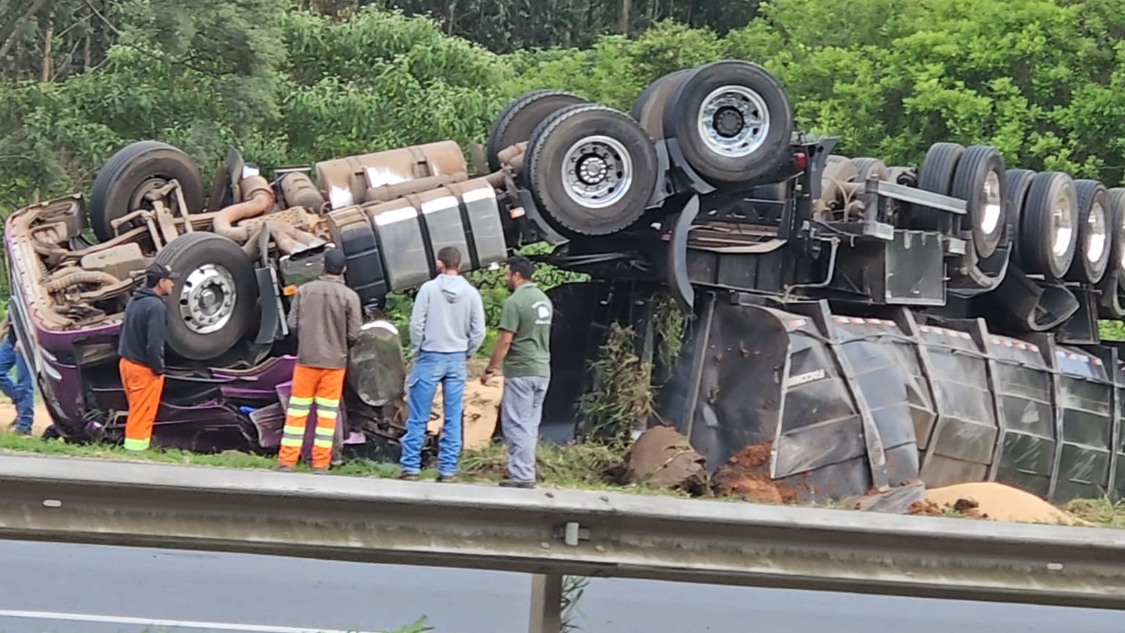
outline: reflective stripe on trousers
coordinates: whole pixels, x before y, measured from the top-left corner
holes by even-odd
[[[146,366],[121,358],[119,362],[119,369],[128,404],[128,413],[126,424],[124,449],[128,450],[141,451],[149,448],[155,419],[158,412],[165,377],[154,373]]]
[[[345,375],[345,369],[321,369],[297,365],[294,370],[290,395],[279,453],[279,462],[284,465],[295,466],[299,458],[309,416],[315,404],[316,426],[312,452],[314,469],[326,469],[330,465],[333,440]]]

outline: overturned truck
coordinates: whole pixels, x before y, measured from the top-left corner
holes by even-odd
[[[672,73],[648,85],[628,115],[560,91],[538,90],[517,98],[500,113],[470,169],[463,147],[448,141],[276,170],[268,179],[232,149],[206,192],[200,171],[182,151],[147,140],[124,147],[100,171],[88,198],[76,195],[19,209],[8,220],[5,238],[13,289],[12,311],[54,422],[51,434],[78,441],[123,433],[125,397],[116,373],[116,337],[126,300],[153,258],[182,272],[170,300],[169,375],[153,441],[195,449],[277,447],[295,346],[284,315],[295,288],[320,274],[325,248],[341,248],[350,262],[346,280],[368,308],[363,339],[352,354],[339,446],[365,446],[392,457],[402,429],[403,358],[398,331],[380,312],[388,293],[416,287],[434,275],[435,253],[448,244],[463,250],[465,270],[488,267],[524,245],[545,242],[554,247],[543,260],[591,279],[554,288],[553,375],[541,434],[561,442],[574,436],[576,399],[597,386],[590,367],[611,323],[631,326],[638,355],[655,363],[658,420],[684,433],[713,470],[750,446],[764,456],[759,473],[800,500],[837,499],[913,486],[997,479],[1056,501],[1125,491],[1121,422],[1125,376],[1119,344],[1099,341],[1097,321],[1125,316],[1125,191],[1060,173],[1009,169],[993,147],[936,143],[916,169],[832,154],[836,140],[795,132],[788,95],[776,79],[754,63],[723,61]],[[682,333],[662,331],[655,323],[656,305],[669,297],[687,317]],[[683,338],[678,355],[656,352],[661,337]]]

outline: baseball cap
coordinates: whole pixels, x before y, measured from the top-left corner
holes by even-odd
[[[172,270],[170,266],[153,262],[146,270],[146,276],[150,279],[160,280],[165,278],[174,280],[179,278],[179,274]]]
[[[328,274],[337,275],[341,274],[345,269],[347,262],[345,254],[339,249],[333,248],[326,251],[324,257],[324,264],[325,270]]]

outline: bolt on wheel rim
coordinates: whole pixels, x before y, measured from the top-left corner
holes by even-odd
[[[211,263],[193,270],[184,281],[179,298],[180,313],[184,322],[191,331],[200,334],[210,334],[222,329],[231,319],[237,297],[233,276],[226,268]]]
[[[1065,257],[1069,252],[1074,232],[1071,203],[1068,195],[1061,195],[1055,202],[1052,208],[1051,219],[1052,238],[1051,249],[1054,256],[1060,258]]]
[[[572,200],[588,208],[604,208],[619,202],[629,192],[633,179],[633,163],[628,151],[620,141],[603,135],[582,138],[570,147],[563,158],[562,174],[566,193]]]
[[[769,110],[761,96],[753,90],[740,86],[723,86],[711,92],[703,101],[698,114],[698,131],[704,143],[710,151],[725,157],[740,158],[750,155],[762,146],[768,133],[770,122]]]
[[[1108,243],[1108,234],[1105,209],[1100,203],[1095,203],[1092,207],[1087,219],[1086,257],[1089,262],[1095,264],[1099,263],[1106,254]]]
[[[1003,213],[999,177],[995,171],[990,171],[986,177],[982,193],[983,201],[980,224],[981,229],[985,235],[991,237],[1000,229]]]

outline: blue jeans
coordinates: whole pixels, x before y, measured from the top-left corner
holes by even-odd
[[[444,424],[439,443],[438,470],[440,475],[451,476],[456,474],[462,445],[462,400],[466,378],[467,356],[464,352],[442,353],[421,351],[415,359],[408,382],[408,415],[406,433],[401,441],[401,455],[400,462],[403,472],[417,474],[421,468],[421,451],[437,385],[443,385]]]
[[[0,391],[11,399],[17,410],[16,430],[20,433],[31,433],[34,417],[34,389],[31,375],[22,355],[16,351],[13,345],[6,337],[0,347]],[[8,374],[14,365],[16,369],[16,383],[12,382]]]

